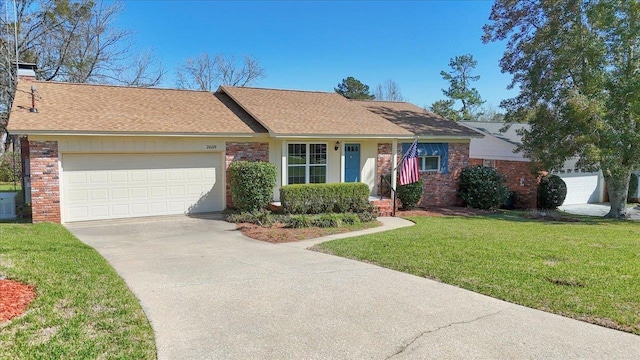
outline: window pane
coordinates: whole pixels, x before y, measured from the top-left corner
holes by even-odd
[[[327,145],[325,144],[310,144],[310,164],[326,164],[327,154]]]
[[[323,166],[310,166],[310,170],[309,183],[326,183],[326,166],[322,165]]]
[[[424,171],[438,171],[439,169],[439,157],[437,156],[427,156],[422,158],[422,162],[421,163],[422,167],[421,170]]]
[[[304,184],[305,182],[306,169],[305,166],[288,166],[288,184]]]
[[[306,144],[288,144],[288,164],[306,164]]]

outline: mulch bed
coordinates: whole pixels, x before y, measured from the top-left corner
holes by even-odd
[[[21,315],[25,312],[28,306],[36,297],[34,286],[30,285],[26,285],[16,281],[5,279],[0,279],[0,322],[5,322]]]
[[[241,231],[244,235],[254,239],[274,243],[280,243],[293,242],[308,239],[316,238],[333,234],[349,232],[351,230],[347,227],[333,228],[319,228],[315,227],[305,228],[287,228],[285,224],[279,223],[274,224],[272,227],[263,227],[255,224],[247,223],[238,223],[236,226],[237,230]],[[377,223],[371,226],[378,226],[381,224]]]

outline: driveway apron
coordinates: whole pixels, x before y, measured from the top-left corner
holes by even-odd
[[[364,263],[306,250],[313,242],[286,244],[269,244],[244,237],[233,225],[213,218],[173,217],[68,224],[68,228],[81,240],[99,251],[114,267],[139,299],[154,329],[159,359],[356,359],[529,358],[533,359],[600,358],[640,359],[640,337],[508,303],[430,280]]]

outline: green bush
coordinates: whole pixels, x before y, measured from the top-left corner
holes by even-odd
[[[229,167],[229,183],[234,206],[241,211],[250,212],[268,208],[273,196],[273,190],[276,184],[276,180],[277,174],[275,165],[267,162],[259,162],[237,161],[231,163]]]
[[[553,210],[562,205],[566,197],[567,192],[567,188],[565,183],[558,175],[549,174],[541,178],[537,191],[537,198],[538,208]]]
[[[355,214],[359,219],[361,223],[373,221],[377,219],[377,216],[375,212],[375,208],[370,211],[358,213]]]
[[[360,183],[334,183],[332,184],[303,184],[287,185],[280,188],[280,198],[284,212],[288,214],[307,214],[334,213],[342,213],[353,212],[357,213],[370,211],[371,207],[368,200],[369,196],[369,188],[366,184]]]
[[[293,228],[307,228],[312,226],[312,220],[310,216],[306,215],[292,215],[287,218],[286,222],[285,222],[288,227]]]
[[[638,175],[634,173],[632,173],[630,179],[628,194],[628,202],[633,203],[637,203],[638,201],[637,191],[638,189]]]
[[[312,219],[313,226],[321,228],[331,228],[338,227],[342,226],[342,219],[341,214],[335,213],[331,213],[327,214],[322,214],[317,216]]]
[[[398,186],[397,190],[398,196],[402,203],[403,209],[409,209],[413,208],[417,205],[421,198],[423,193],[423,184],[422,180],[418,180],[420,181],[414,183],[403,185]]]
[[[478,165],[464,168],[461,173],[460,178],[459,192],[458,194],[468,206],[481,209],[488,209],[497,208],[505,204],[508,198],[508,189],[504,184],[506,180],[504,176],[498,172],[495,168]]]
[[[270,211],[262,209],[263,210],[257,210],[250,212],[231,213],[227,214],[225,218],[227,222],[238,223],[248,223],[257,224],[263,226],[268,227],[274,224],[276,219],[271,213]]]
[[[19,182],[21,179],[21,163],[20,154],[16,152],[7,152],[0,156],[0,182]],[[0,146],[4,146],[2,143]]]

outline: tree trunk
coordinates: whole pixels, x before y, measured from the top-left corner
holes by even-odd
[[[605,178],[608,190],[610,205],[610,212],[604,217],[609,218],[625,219],[629,217],[626,210],[628,191],[629,183],[631,172],[630,168],[622,171],[616,171],[615,173],[605,172]]]

